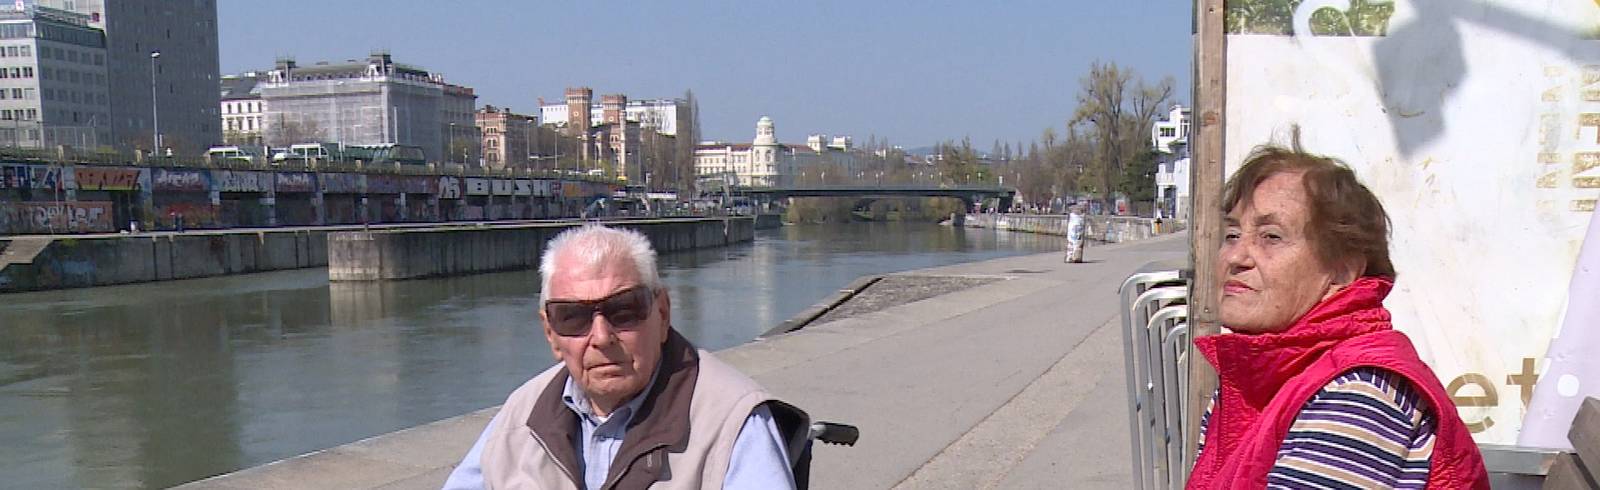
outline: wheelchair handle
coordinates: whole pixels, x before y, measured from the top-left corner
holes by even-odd
[[[853,446],[859,438],[859,429],[853,425],[819,421],[811,424],[809,431],[809,438],[826,443],[838,445]]]

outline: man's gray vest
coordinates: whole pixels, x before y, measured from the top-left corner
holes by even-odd
[[[791,464],[798,459],[806,441],[809,421],[805,413],[774,398],[748,377],[703,351],[699,351],[675,331],[670,329],[655,384],[647,388],[644,400],[628,425],[622,445],[611,466],[604,489],[720,489],[730,463],[734,443],[752,409],[766,403],[785,439]],[[557,364],[516,389],[499,411],[482,451],[481,468],[487,489],[582,489],[581,454],[573,444],[579,421],[561,398],[569,374],[563,364]]]

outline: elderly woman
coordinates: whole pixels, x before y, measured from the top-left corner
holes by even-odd
[[[1389,219],[1378,199],[1340,162],[1301,151],[1297,144],[1292,148],[1269,146],[1256,149],[1226,185],[1224,200],[1226,234],[1218,258],[1223,292],[1220,304],[1221,322],[1231,333],[1198,338],[1194,344],[1219,372],[1219,388],[1202,420],[1201,450],[1189,481],[1189,488],[1488,488],[1488,478],[1478,450],[1446,392],[1405,335],[1394,330],[1382,302],[1397,276],[1388,251]]]

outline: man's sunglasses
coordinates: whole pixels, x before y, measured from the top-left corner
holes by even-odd
[[[588,335],[596,312],[604,315],[612,328],[618,330],[631,330],[637,328],[649,317],[654,295],[651,289],[642,285],[626,289],[603,298],[592,300],[548,300],[545,305],[546,320],[551,329],[560,336],[575,337]]]

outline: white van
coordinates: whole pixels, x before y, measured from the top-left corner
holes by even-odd
[[[227,161],[254,162],[254,155],[243,148],[236,146],[219,146],[210,148],[207,152],[208,159],[218,162]]]
[[[313,160],[323,162],[337,160],[340,154],[336,145],[320,143],[308,143],[306,144],[295,144],[286,149],[281,149],[273,153],[272,162],[277,163],[289,161],[304,162]]]

